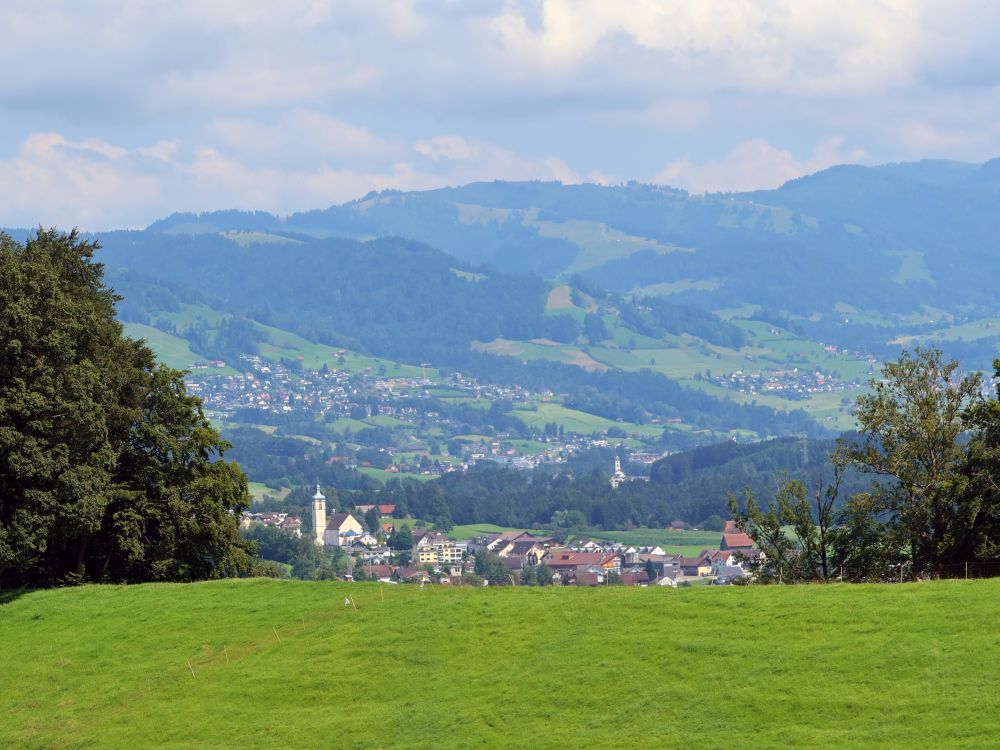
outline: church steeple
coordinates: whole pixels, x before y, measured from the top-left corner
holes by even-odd
[[[621,468],[620,456],[615,455],[614,464],[614,471],[611,477],[610,482],[612,489],[617,489],[617,487],[628,479]]]
[[[314,538],[315,543],[322,546],[324,542],[323,536],[326,529],[326,510],[325,497],[322,493],[318,482],[316,488],[316,492],[313,498],[313,516]]]

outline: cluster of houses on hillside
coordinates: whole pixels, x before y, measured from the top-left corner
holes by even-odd
[[[404,564],[399,564],[399,551],[392,551],[383,540],[395,532],[393,523],[384,523],[378,536],[370,534],[351,513],[326,514],[325,499],[318,486],[313,499],[313,538],[318,545],[339,547],[359,561],[364,577],[398,581],[416,581],[459,583],[475,571],[477,553],[484,551],[503,564],[502,572],[513,583],[523,580],[527,569],[544,569],[554,584],[591,586],[611,584],[675,586],[708,579],[719,585],[734,583],[750,576],[753,564],[763,556],[747,534],[738,531],[730,521],[722,534],[719,549],[706,549],[694,556],[672,554],[657,546],[636,546],[601,540],[580,539],[569,545],[560,544],[555,537],[516,531],[482,535],[472,540],[455,540],[440,532],[423,529],[412,530],[413,545]],[[301,534],[301,520],[281,513],[256,514],[244,513],[243,524],[263,523]],[[395,509],[392,505],[357,507],[359,514],[374,508],[387,515]]]
[[[845,380],[821,371],[794,367],[780,369],[767,369],[756,372],[746,372],[742,370],[714,377],[710,375],[698,375],[695,379],[701,379],[722,387],[748,394],[769,394],[789,398],[807,398],[810,394],[836,392],[841,392],[862,387],[865,383],[859,379]]]
[[[380,418],[390,418],[395,426],[393,446],[380,446],[386,465],[377,464],[388,472],[403,472],[434,476],[453,471],[463,471],[476,461],[491,461],[526,471],[544,464],[563,464],[576,452],[610,445],[603,437],[572,434],[547,434],[539,439],[547,444],[545,451],[520,451],[504,432],[474,440],[462,441],[463,452],[445,457],[430,450],[429,429],[445,437],[462,433],[463,423],[434,409],[439,389],[489,403],[498,400],[520,405],[536,395],[543,400],[554,398],[550,392],[535,394],[521,388],[482,383],[456,372],[436,384],[424,378],[391,376],[373,371],[354,373],[335,369],[297,370],[282,362],[274,362],[255,355],[243,355],[241,365],[246,372],[206,377],[202,374],[185,379],[188,390],[203,399],[206,406],[222,419],[243,419],[247,410],[273,415],[307,411],[331,421],[350,418],[374,426]],[[663,452],[631,454],[627,461],[643,468],[663,457]],[[371,465],[340,455],[333,460],[344,461],[353,467]]]

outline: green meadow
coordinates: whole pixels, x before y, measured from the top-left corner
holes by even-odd
[[[32,592],[0,604],[0,628],[7,651],[0,702],[0,746],[15,748],[392,748],[707,747],[797,748],[996,747],[1000,730],[1000,640],[995,623],[1000,581],[922,583],[905,585],[697,588],[454,588],[241,579],[188,585],[93,586]]]
[[[288,359],[301,361],[304,368],[313,370],[319,369],[325,364],[332,369],[346,370],[353,373],[368,370],[378,371],[378,367],[384,367],[385,377],[402,377],[413,378],[418,377],[439,378],[437,370],[402,364],[390,360],[370,357],[332,346],[314,343],[291,332],[255,322],[256,327],[268,338],[258,346],[261,356],[273,360]]]
[[[155,352],[159,361],[174,369],[191,371],[192,365],[197,362],[204,362],[207,358],[192,351],[187,340],[147,325],[136,323],[124,323],[125,334],[132,338],[145,340],[147,345]],[[229,366],[222,368],[212,368],[204,370],[193,371],[193,374],[228,375],[233,374],[237,371]]]

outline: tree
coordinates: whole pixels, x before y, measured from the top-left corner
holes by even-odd
[[[535,566],[526,566],[522,568],[520,579],[520,585],[529,586],[537,585],[538,581],[537,576],[537,572]]]
[[[381,529],[381,518],[379,513],[377,507],[373,507],[364,514],[364,522],[367,529],[373,535],[378,533]]]
[[[553,575],[551,570],[548,565],[543,562],[538,565],[535,570],[535,575],[538,585],[541,586],[551,585],[553,580]]]
[[[190,580],[251,572],[253,545],[239,538],[238,514],[249,505],[248,481],[237,465],[220,460],[228,446],[206,420],[199,399],[187,395],[180,372],[158,365],[150,348],[125,336],[115,316],[116,295],[103,284],[103,268],[92,260],[97,245],[80,240],[78,235],[41,230],[23,245],[0,234],[0,586],[86,581]]]
[[[817,480],[811,504],[808,490],[803,481],[783,479],[773,500],[765,510],[758,505],[752,491],[746,489],[742,511],[734,495],[730,495],[730,513],[737,526],[749,536],[763,553],[763,559],[754,571],[762,582],[830,581],[835,577],[834,552],[836,519],[834,511],[846,464],[834,460],[834,479],[827,485]],[[794,537],[790,537],[785,531],[789,526]]]
[[[512,577],[511,569],[495,554],[483,548],[476,551],[475,560],[475,573],[480,576],[487,579],[491,585],[509,585]]]
[[[885,364],[881,380],[872,382],[872,392],[858,398],[856,416],[862,437],[858,443],[844,443],[839,451],[843,460],[884,481],[873,483],[871,490],[852,499],[854,513],[866,513],[884,522],[885,531],[909,548],[912,565],[953,562],[962,545],[956,537],[963,525],[965,510],[957,500],[968,496],[965,448],[958,439],[967,428],[966,416],[977,395],[981,380],[978,375],[959,376],[957,361],[944,362],[940,350],[918,348],[912,353],[904,350],[898,361]]]
[[[435,484],[432,486],[433,496],[431,500],[429,511],[429,518],[434,527],[437,531],[446,532],[452,529],[453,525],[448,504],[439,486]]]
[[[402,551],[410,551],[413,547],[413,537],[409,525],[400,525],[388,539],[388,544],[391,549]]]
[[[994,359],[994,377],[999,379],[995,398],[977,400],[965,415],[966,424],[971,429],[971,438],[968,442],[961,473],[965,481],[962,495],[957,499],[953,524],[949,534],[948,542],[956,560],[988,560],[1000,558],[1000,449],[1000,359]]]
[[[647,576],[648,581],[651,582],[655,581],[657,577],[657,573],[656,568],[652,560],[647,560],[645,565],[645,569]]]

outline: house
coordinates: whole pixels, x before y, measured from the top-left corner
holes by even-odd
[[[621,576],[622,584],[628,586],[639,586],[646,585],[650,582],[647,572],[643,569],[632,571],[622,571]]]
[[[670,523],[669,529],[676,531],[682,531],[686,529],[686,524],[682,521],[676,520]]]
[[[542,562],[548,566],[554,573],[570,573],[586,569],[593,566],[608,572],[618,572],[621,568],[621,556],[616,553],[594,552],[577,552],[556,549],[550,550]]]
[[[643,555],[649,555],[662,556],[666,554],[662,547],[655,545],[653,546],[639,546],[638,551],[641,560]]]
[[[396,504],[378,504],[377,507],[380,514],[384,517],[391,516],[395,513],[396,509]]]
[[[728,585],[747,577],[748,573],[739,567],[729,566],[722,566],[717,569],[716,574],[715,585]]]
[[[719,575],[718,570],[721,568],[734,567],[738,567],[742,568],[743,560],[743,556],[734,550],[705,550],[702,555],[707,555],[709,560],[712,565],[714,575]]]
[[[540,543],[532,539],[521,539],[507,544],[497,554],[502,558],[516,558],[521,560],[524,565],[532,566],[538,564],[544,557],[547,553],[546,548]]]
[[[753,549],[754,545],[753,541],[750,536],[742,532],[734,533],[723,533],[720,550],[747,551]]]
[[[254,523],[275,527],[291,533],[297,537],[301,537],[301,532],[302,522],[299,517],[277,512],[261,513],[244,512],[241,516],[240,523],[241,528],[248,529]]]
[[[702,555],[695,557],[682,557],[680,563],[680,569],[684,576],[689,577],[703,577],[712,573],[712,565],[707,556]]]
[[[327,518],[322,538],[322,545],[348,547],[356,540],[366,535],[362,526],[350,513],[333,513]]]

